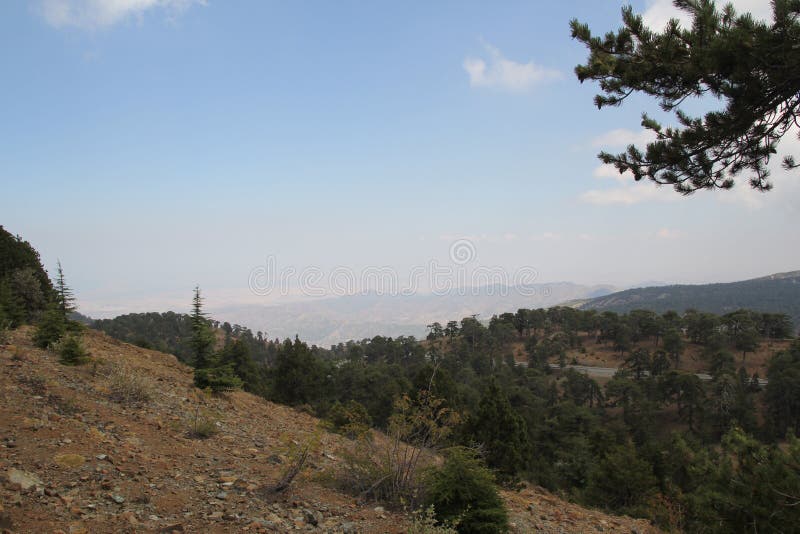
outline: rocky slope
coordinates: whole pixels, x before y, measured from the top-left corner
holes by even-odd
[[[76,368],[61,366],[55,355],[32,347],[29,327],[12,333],[11,343],[0,350],[0,532],[272,532],[301,531],[338,533],[405,532],[408,528],[407,516],[372,503],[359,503],[354,497],[329,488],[330,474],[344,466],[339,452],[348,446],[346,438],[319,430],[319,421],[307,414],[240,392],[210,398],[193,388],[191,370],[169,355],[124,344],[91,330],[83,337],[94,362]],[[537,488],[505,493],[515,532],[653,532],[646,522],[610,516],[566,503]],[[264,490],[281,478],[298,447],[310,441],[314,443],[307,467],[284,493],[274,494]],[[203,440],[192,436],[193,430],[213,431],[213,435]]]

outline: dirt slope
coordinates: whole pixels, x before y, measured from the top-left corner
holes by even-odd
[[[318,431],[320,421],[306,414],[239,391],[219,398],[207,398],[193,387],[191,370],[169,355],[124,344],[91,330],[83,338],[95,363],[75,368],[58,365],[56,355],[31,347],[29,327],[12,333],[11,343],[0,350],[0,531],[25,533],[48,532],[273,532],[304,531],[340,533],[405,532],[409,526],[403,514],[387,511],[375,503],[358,503],[353,497],[325,487],[320,481],[343,464],[337,454],[348,443],[342,436]],[[533,488],[506,494],[515,532],[652,532],[646,522],[610,516],[561,501],[541,490]],[[288,490],[276,497],[266,496],[262,488],[280,479],[291,457],[291,450],[311,439],[318,440],[305,470]],[[150,390],[150,400],[140,405],[113,397],[118,385],[130,385],[138,380]],[[188,434],[199,414],[218,431],[208,439],[195,439]]]

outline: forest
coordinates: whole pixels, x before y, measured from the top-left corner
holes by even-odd
[[[377,337],[339,344],[325,349],[294,340],[270,340],[241,326],[208,322],[216,333],[217,369],[227,366],[235,381],[220,380],[221,390],[233,383],[278,403],[294,406],[329,420],[338,429],[362,425],[388,430],[398,399],[429,392],[460,418],[447,440],[449,446],[476,447],[501,484],[511,487],[523,482],[537,484],[586,505],[650,519],[660,526],[699,532],[725,532],[755,525],[764,530],[798,523],[800,445],[793,435],[800,422],[800,342],[792,341],[793,325],[786,315],[740,310],[721,316],[696,311],[656,313],[640,309],[624,314],[559,307],[499,314],[485,324],[474,317],[429,326],[427,339]],[[191,324],[192,315],[132,314],[96,324],[107,333],[126,332],[126,338],[147,346],[160,346],[159,331],[172,332],[178,322]],[[616,353],[620,368],[612,378],[598,381],[569,367],[568,355],[589,351],[598,346]],[[765,363],[763,375],[745,370],[748,354],[771,347],[774,353]],[[691,351],[710,380],[680,368]],[[511,347],[522,344],[524,360]],[[158,316],[164,319],[160,328],[151,323]],[[190,349],[180,356],[191,363]]]
[[[195,368],[195,384],[218,394],[240,387],[275,402],[293,406],[327,420],[331,429],[365,440],[365,429],[396,430],[398,413],[413,405],[436,408],[411,425],[410,442],[423,424],[427,441],[435,433],[439,449],[448,449],[454,463],[474,474],[485,464],[497,482],[511,489],[522,483],[537,484],[581,504],[648,519],[663,528],[696,532],[788,531],[800,524],[800,444],[794,434],[800,426],[800,342],[794,339],[791,319],[784,314],[738,310],[721,316],[693,310],[684,313],[637,310],[622,314],[570,308],[523,309],[494,316],[485,323],[473,317],[430,325],[427,339],[377,337],[320,348],[297,339],[271,340],[265,334],[205,317],[200,289],[196,288],[190,314],[168,313],[129,314],[93,323],[94,327],[118,339],[173,354]],[[75,303],[60,266],[53,284],[30,244],[4,231],[0,235],[0,333],[24,324],[35,324],[34,343],[57,350],[63,364],[74,365],[87,361],[80,339],[83,326],[73,319]],[[570,367],[581,355],[603,350],[613,355],[618,369],[612,378],[597,380]],[[358,482],[378,497],[376,484]],[[770,354],[762,363],[752,361],[754,354]]]

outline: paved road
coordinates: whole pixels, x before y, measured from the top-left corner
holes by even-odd
[[[577,371],[582,372],[590,376],[601,377],[605,377],[612,378],[619,368],[600,367],[577,365],[566,365],[565,368],[571,368]],[[703,381],[710,381],[712,378],[708,373],[697,373],[698,378]],[[765,386],[769,383],[767,379],[760,378],[758,383],[762,386]],[[560,369],[559,364],[549,364],[552,369],[556,370]],[[522,366],[527,367],[527,362],[516,362]]]

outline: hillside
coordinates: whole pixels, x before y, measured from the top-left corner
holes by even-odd
[[[800,326],[800,271],[793,271],[739,282],[692,285],[673,285],[632,289],[573,303],[577,308],[603,311],[626,312],[636,309],[645,309],[661,313],[671,310],[681,313],[690,308],[722,315],[742,308],[765,312],[784,313],[791,317],[796,328]]]
[[[208,398],[193,388],[191,369],[178,362],[173,356],[128,345],[91,330],[84,337],[94,363],[74,368],[60,365],[53,354],[34,348],[30,342],[31,328],[25,327],[12,332],[9,346],[0,347],[0,420],[3,424],[0,440],[0,529],[16,532],[279,532],[294,530],[321,532],[405,532],[409,525],[406,517],[329,488],[324,482],[343,465],[342,454],[352,442],[341,436],[318,431],[320,421],[304,413],[240,392]],[[515,532],[652,532],[646,522],[610,516],[566,503],[540,489],[531,487],[504,495]],[[279,479],[291,457],[290,450],[316,435],[320,437],[310,456],[309,466],[286,492],[268,498],[263,488]],[[193,439],[188,433],[199,413],[219,432],[207,439]],[[138,392],[143,384],[150,398],[139,405],[118,396],[121,391]]]

